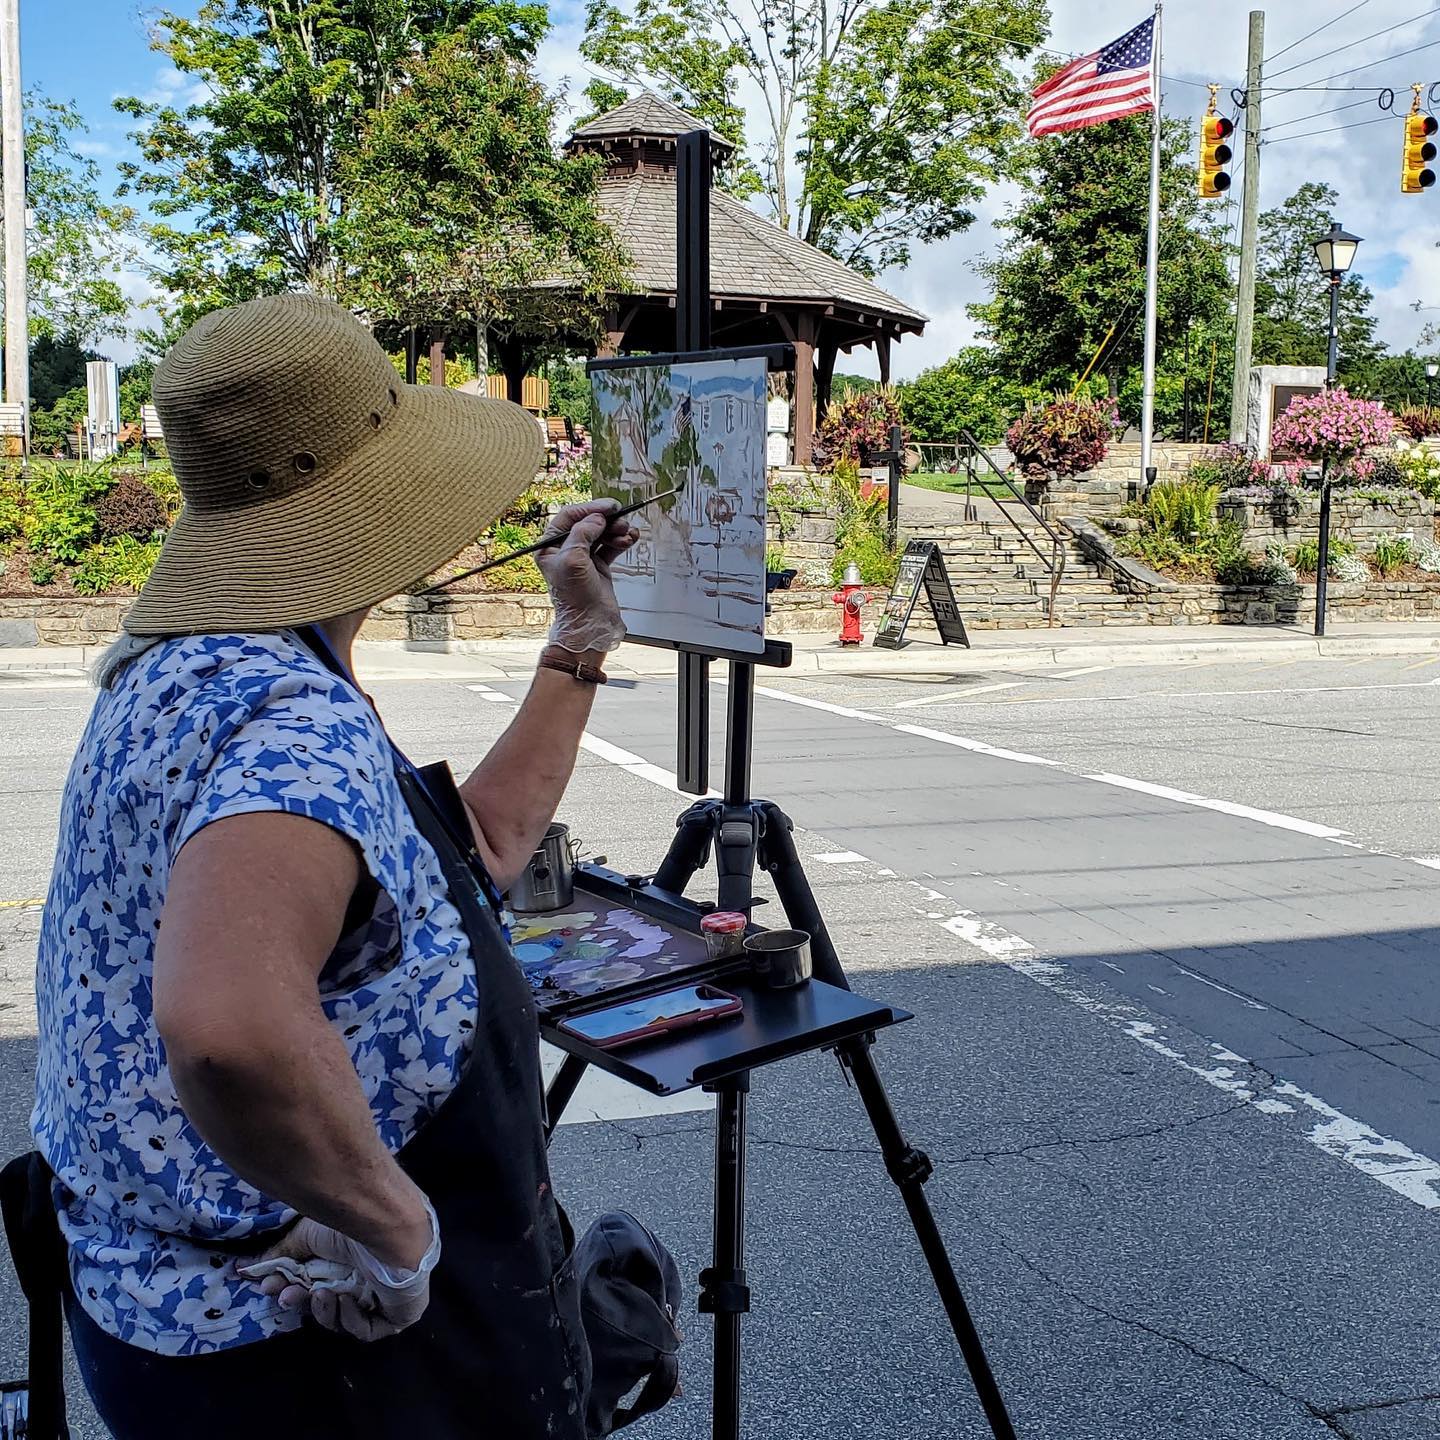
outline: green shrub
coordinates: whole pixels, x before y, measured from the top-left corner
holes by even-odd
[[[168,517],[165,506],[154,490],[143,481],[133,475],[122,475],[96,503],[95,510],[101,535],[107,539],[127,536],[139,540],[149,539],[166,528]]]
[[[30,567],[30,578],[32,583],[37,586],[47,586],[54,582],[59,568],[55,563],[47,558],[38,556],[31,559]]]
[[[1319,545],[1317,540],[1301,542],[1295,549],[1291,557],[1295,570],[1302,575],[1314,575],[1318,569],[1319,559]],[[1355,546],[1350,542],[1341,538],[1332,536],[1329,545],[1329,570],[1333,577],[1336,562],[1341,559],[1355,556]]]
[[[98,521],[94,506],[78,498],[77,493],[33,488],[27,496],[22,516],[22,529],[27,546],[33,552],[66,564],[75,563],[98,538]]]
[[[1207,533],[1212,527],[1221,489],[1220,483],[1193,479],[1164,481],[1152,485],[1146,493],[1143,502],[1147,516],[1154,530],[1183,538],[1196,537]]]
[[[1371,557],[1372,562],[1382,578],[1389,578],[1413,562],[1415,558],[1413,546],[1407,537],[1382,537],[1375,543]]]
[[[23,522],[23,489],[19,482],[8,478],[0,478],[0,550],[11,547],[22,536]]]
[[[782,547],[772,546],[766,548],[765,557],[765,562],[767,573],[781,573],[791,568]]]
[[[128,535],[120,535],[89,547],[81,557],[72,574],[72,582],[77,593],[84,595],[102,594],[124,589],[138,591],[148,577],[160,553],[161,541],[154,539],[140,540]]]
[[[883,533],[870,530],[854,532],[836,551],[831,574],[832,584],[841,584],[846,565],[853,562],[858,566],[862,582],[867,585],[890,587],[898,570],[899,557],[888,543]]]
[[[1400,477],[1400,484],[1416,491],[1424,497],[1433,501],[1440,501],[1440,455],[1418,447],[1399,452],[1392,458]]]

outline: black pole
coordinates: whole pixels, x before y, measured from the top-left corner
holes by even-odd
[[[712,1266],[702,1272],[698,1311],[714,1315],[715,1334],[713,1363],[712,1440],[739,1440],[741,1385],[741,1318],[749,1309],[749,1292],[743,1262],[745,1190],[746,1102],[750,1076],[743,1073],[716,1083],[717,1103]]]
[[[680,135],[677,146],[676,269],[677,280],[675,349],[681,354],[710,348],[711,342],[710,243],[711,164],[708,131],[700,130]],[[686,793],[703,795],[709,790],[709,658],[697,652],[680,652],[677,691],[678,728],[677,786]]]
[[[1190,342],[1191,320],[1187,315],[1184,342],[1184,361],[1182,439],[1184,443],[1189,443],[1191,424],[1190,395]]]
[[[892,425],[889,432],[889,481],[887,503],[887,523],[892,547],[898,543],[900,477],[904,470],[903,433],[901,425]]]
[[[1317,563],[1314,633],[1318,638],[1325,635],[1331,508],[1331,493],[1328,456],[1322,462],[1320,485],[1319,540]],[[1327,356],[1326,389],[1333,388],[1336,381],[1338,362],[1338,337],[1340,288],[1342,277],[1339,272],[1330,272],[1330,317]]]

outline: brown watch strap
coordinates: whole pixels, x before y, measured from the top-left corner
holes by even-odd
[[[608,677],[604,671],[596,667],[587,665],[577,659],[562,659],[548,652],[541,655],[537,667],[553,670],[570,676],[578,681],[596,685],[608,684]]]

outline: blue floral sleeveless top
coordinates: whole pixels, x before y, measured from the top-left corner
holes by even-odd
[[[459,916],[450,903],[435,853],[419,834],[395,782],[388,742],[373,711],[352,685],[330,674],[291,633],[168,638],[140,655],[97,700],[64,788],[58,849],[38,949],[39,1043],[33,1133],[57,1177],[57,1201],[78,1302],[105,1332],[157,1354],[196,1354],[259,1340],[300,1323],[236,1274],[237,1259],[206,1248],[206,1241],[251,1238],[289,1223],[294,1213],[241,1180],[198,1135],[178,1103],[150,1007],[153,952],[171,866],[186,840],[215,819],[274,810],[309,817],[351,838],[375,882],[375,902],[342,938],[319,980],[323,1009],[345,1039],[383,1141],[394,1152],[439,1107],[464,1070],[477,1006],[477,978]]]

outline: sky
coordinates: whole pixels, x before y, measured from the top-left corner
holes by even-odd
[[[1440,320],[1440,185],[1417,197],[1400,194],[1401,120],[1414,81],[1440,82],[1440,6],[1418,0],[1292,0],[1271,0],[1265,20],[1269,87],[1364,87],[1301,90],[1266,97],[1264,126],[1275,127],[1261,153],[1261,208],[1276,206],[1306,180],[1324,180],[1339,192],[1338,216],[1349,230],[1365,238],[1355,266],[1375,292],[1381,339],[1400,350],[1417,344],[1424,322]],[[174,99],[182,86],[166,60],[148,49],[145,15],[157,7],[132,0],[20,0],[24,83],[77,104],[91,128],[79,147],[99,163],[107,190],[115,185],[115,163],[130,152],[126,121],[111,108],[117,94]],[[942,361],[976,336],[964,307],[985,294],[974,264],[1000,242],[994,223],[1017,198],[1013,186],[999,186],[980,204],[976,224],[958,236],[916,250],[908,267],[882,275],[880,284],[932,317],[923,337],[907,337],[895,351],[894,374],[903,379]],[[1167,0],[1162,35],[1165,113],[1199,120],[1207,98],[1205,82],[1220,82],[1222,99],[1244,82],[1247,8],[1208,0]],[[1115,39],[1146,17],[1145,0],[1052,0],[1051,48],[1067,54],[1088,52]],[[577,97],[589,78],[578,52],[584,5],[561,0],[551,5],[553,27],[540,56],[541,77]],[[842,368],[874,374],[871,352],[858,350],[841,360]],[[1386,118],[1375,104],[1380,89],[1395,90],[1395,114]],[[146,289],[136,275],[127,284],[138,298]],[[1331,21],[1325,30],[1291,49],[1292,43]],[[170,8],[194,13],[195,4],[180,0]]]

